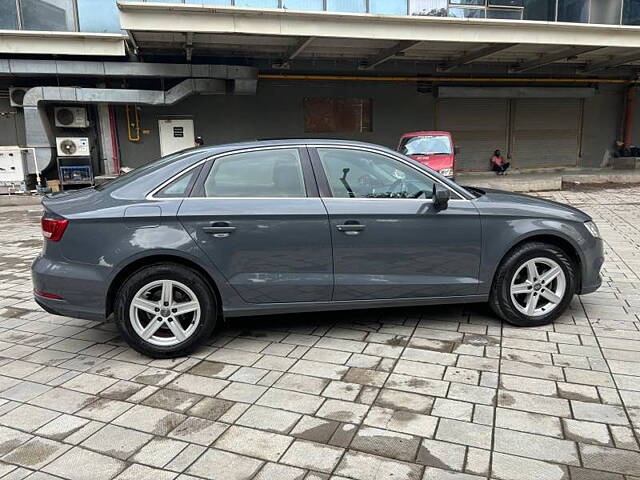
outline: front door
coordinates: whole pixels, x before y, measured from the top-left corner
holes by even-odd
[[[436,210],[431,199],[434,179],[419,169],[388,154],[355,148],[320,147],[312,150],[314,169],[319,177],[324,202],[329,215],[333,245],[335,284],[333,300],[351,300],[444,297],[472,295],[477,292],[481,247],[479,214],[473,204],[452,191],[452,199],[445,210]]]
[[[195,137],[194,134],[194,124],[193,119],[161,119],[159,122],[159,132],[161,156],[165,156],[194,146]]]
[[[330,301],[333,281],[330,232],[327,213],[317,191],[306,150],[293,147],[281,148],[269,148],[230,154],[214,159],[203,173],[204,178],[194,189],[194,195],[182,203],[179,213],[181,220],[191,235],[244,301],[251,303],[277,303]]]

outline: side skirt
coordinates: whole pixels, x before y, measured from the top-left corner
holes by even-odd
[[[223,307],[223,313],[226,318],[246,316],[279,314],[284,313],[293,313],[313,311],[328,311],[377,308],[388,308],[412,306],[421,306],[447,304],[479,303],[488,301],[488,294],[477,295],[446,297],[416,298],[373,300],[342,301],[328,302],[308,302],[264,304],[246,305],[239,307]]]

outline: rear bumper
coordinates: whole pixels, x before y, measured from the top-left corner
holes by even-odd
[[[105,302],[108,285],[106,274],[104,267],[74,263],[50,259],[39,255],[32,263],[32,277],[34,289],[39,291],[61,296],[62,300],[46,298],[34,293],[35,301],[47,312],[60,315],[91,320],[104,321],[106,308]]]

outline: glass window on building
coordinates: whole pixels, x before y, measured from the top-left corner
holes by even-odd
[[[409,5],[409,15],[426,16],[430,16],[447,17],[447,8],[448,4],[447,0],[410,0]]]
[[[366,0],[327,0],[327,11],[348,12],[366,12]]]
[[[0,0],[0,29],[14,30],[18,28],[17,9],[16,0]]]
[[[448,17],[465,18],[485,18],[486,10],[481,8],[452,8],[450,7],[448,11]]]
[[[282,0],[282,7],[286,9],[297,10],[313,10],[322,11],[324,7],[323,4],[323,0]]]
[[[556,17],[556,8],[557,0],[525,0],[524,5],[523,20],[547,21],[555,21]]]
[[[28,30],[53,31],[75,31],[76,27],[73,0],[20,0],[22,23],[22,28]]]
[[[369,0],[369,5],[370,13],[379,14],[402,15],[407,15],[407,0]]]
[[[624,0],[624,4],[622,24],[626,25],[640,25],[640,0]]]
[[[241,7],[269,8],[279,8],[278,0],[236,0],[234,5]]]
[[[121,30],[116,0],[77,0],[77,3],[80,31],[104,33],[111,32],[117,33]]]
[[[620,24],[622,5],[622,0],[591,0],[590,23],[603,24]]]
[[[566,22],[587,23],[589,20],[589,0],[558,0],[557,21],[562,22]]]
[[[488,8],[486,14],[486,18],[493,19],[518,20],[522,20],[522,9],[510,8]]]

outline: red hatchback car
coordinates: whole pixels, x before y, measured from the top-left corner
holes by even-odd
[[[452,178],[454,174],[455,164],[455,154],[459,152],[454,145],[451,133],[444,131],[420,131],[416,132],[405,133],[401,136],[397,150],[401,153],[426,165],[432,169],[447,177]]]

